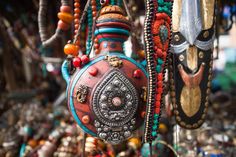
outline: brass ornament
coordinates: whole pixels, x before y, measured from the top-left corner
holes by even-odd
[[[121,59],[116,56],[106,56],[105,59],[106,60],[108,61],[110,65],[116,68],[121,68],[123,64],[122,60],[119,60]]]
[[[194,87],[190,87],[184,86],[181,93],[181,98],[180,100],[182,108],[185,114],[189,117],[191,117],[196,114],[199,110],[201,103],[201,91],[199,87],[200,86]]]
[[[88,87],[84,85],[80,85],[78,88],[76,95],[76,97],[77,101],[81,103],[85,103],[86,102],[86,98],[88,93]]]

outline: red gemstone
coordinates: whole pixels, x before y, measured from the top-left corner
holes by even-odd
[[[156,96],[156,101],[160,101],[161,99],[161,94],[158,93]]]
[[[93,67],[90,67],[88,71],[90,75],[95,76],[96,76],[98,72],[97,68]]]
[[[161,102],[160,101],[156,101],[155,107],[158,108],[161,106]]]
[[[87,55],[83,55],[81,58],[82,63],[85,64],[89,62],[90,60],[88,56]]]
[[[81,59],[79,57],[75,57],[73,60],[73,66],[76,67],[80,67],[81,65]]]
[[[157,84],[158,87],[162,87],[163,85],[162,81],[158,81]]]
[[[160,112],[160,107],[156,107],[155,109],[155,113],[159,114]]]
[[[161,73],[157,74],[158,81],[163,81],[163,75],[164,74]]]
[[[140,69],[136,69],[138,70],[135,70],[133,74],[135,78],[140,78],[142,74],[142,73]]]
[[[163,88],[162,87],[158,87],[157,90],[158,94],[162,94],[163,90]]]

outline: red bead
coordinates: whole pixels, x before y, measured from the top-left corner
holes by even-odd
[[[155,106],[156,108],[160,108],[161,104],[160,101],[156,101]]]
[[[90,67],[88,71],[90,75],[95,76],[96,76],[98,72],[97,68],[93,67]]]
[[[159,59],[160,58],[163,56],[163,53],[161,49],[156,48],[156,55]]]
[[[162,87],[158,87],[157,89],[157,93],[160,94],[162,94],[163,90],[163,88]]]
[[[82,63],[85,64],[89,62],[90,60],[88,56],[87,55],[83,55],[81,58]]]
[[[140,69],[138,69],[134,71],[133,76],[136,78],[140,78],[142,74],[142,73]]]
[[[141,114],[141,117],[144,118],[145,118],[146,112],[144,110]]]
[[[159,114],[160,112],[160,107],[156,107],[155,109],[155,113]]]
[[[158,87],[162,87],[163,85],[162,81],[158,81],[157,84]]]
[[[69,6],[61,6],[60,9],[61,12],[71,13],[71,7]]]
[[[156,101],[160,101],[161,99],[161,94],[158,93],[156,96]]]
[[[81,67],[81,59],[79,57],[75,57],[73,60],[73,66],[76,67]]]
[[[161,73],[157,74],[158,81],[163,81],[163,75],[164,74]]]

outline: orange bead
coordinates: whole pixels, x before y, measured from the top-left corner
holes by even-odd
[[[61,13],[58,13],[58,18],[64,22],[70,24],[73,20],[74,19],[72,15],[68,13],[63,12],[59,12]]]
[[[74,13],[80,13],[80,9],[79,8],[75,8],[74,11]]]
[[[74,19],[74,23],[77,24],[79,24],[79,19]]]
[[[77,30],[79,28],[79,24],[75,24],[75,29]]]
[[[40,140],[39,143],[39,145],[44,145],[45,144],[45,140]]]
[[[74,16],[74,18],[79,18],[79,14],[75,13]]]
[[[59,20],[58,23],[58,25],[57,25],[59,29],[63,30],[64,31],[68,30],[70,27],[70,25],[66,23],[61,20]]]
[[[38,145],[36,140],[31,139],[31,140],[28,141],[28,145],[29,145],[33,148],[34,148]]]
[[[95,17],[97,14],[97,12],[95,11],[92,12],[93,17]]]
[[[93,11],[96,11],[96,6],[93,5],[92,8]]]
[[[64,52],[66,55],[70,55],[77,56],[78,55],[78,51],[79,49],[76,45],[72,44],[66,44],[64,48]]]
[[[80,4],[77,2],[75,2],[74,5],[76,7],[80,7]]]

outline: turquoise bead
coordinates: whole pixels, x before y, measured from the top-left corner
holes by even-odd
[[[153,125],[152,129],[155,130],[157,130],[158,126],[157,125]]]
[[[154,114],[154,118],[157,119],[158,119],[159,115],[158,114]]]
[[[153,122],[154,124],[158,124],[158,120],[156,118]]]
[[[161,65],[165,62],[160,58],[158,58],[157,61],[158,64]]]
[[[153,131],[152,134],[153,137],[156,137],[157,136],[157,132],[155,131]]]
[[[161,65],[157,65],[156,68],[156,72],[159,73],[161,72]]]

